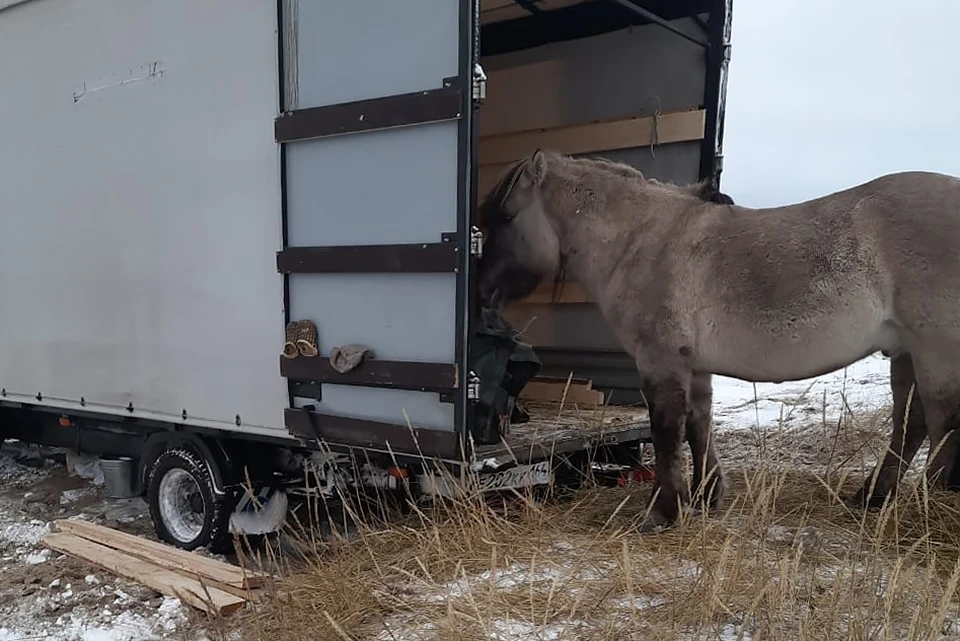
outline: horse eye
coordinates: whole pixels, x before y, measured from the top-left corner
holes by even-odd
[[[500,218],[503,222],[510,223],[515,219],[517,215],[517,211],[505,210],[500,210]]]

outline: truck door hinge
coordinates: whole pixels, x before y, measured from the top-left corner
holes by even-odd
[[[482,105],[486,98],[486,93],[487,77],[482,67],[479,63],[475,63],[472,81],[472,97],[477,106]]]
[[[480,380],[476,373],[471,370],[468,374],[467,396],[468,400],[478,400],[480,396]]]
[[[476,226],[471,226],[470,235],[470,254],[478,258],[482,256],[483,246],[483,232]]]

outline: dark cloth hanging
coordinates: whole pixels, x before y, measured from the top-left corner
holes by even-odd
[[[501,425],[526,422],[530,418],[516,403],[516,397],[522,389],[540,370],[542,364],[531,346],[518,338],[515,330],[494,309],[482,308],[479,325],[474,332],[472,348],[472,369],[479,378],[479,399],[472,404],[473,420],[472,436],[477,444],[491,444],[499,442],[503,433]]]

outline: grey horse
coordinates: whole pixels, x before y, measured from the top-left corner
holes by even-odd
[[[930,172],[900,172],[802,203],[761,209],[739,206],[710,185],[678,186],[645,178],[638,170],[606,160],[577,158],[540,150],[508,167],[480,207],[486,237],[478,269],[478,290],[483,303],[497,308],[528,295],[546,279],[571,277],[587,290],[626,351],[634,357],[650,411],[657,480],[642,532],[670,525],[690,503],[679,457],[684,437],[692,450],[693,487],[705,506],[716,507],[723,499],[725,483],[711,437],[712,374],[756,382],[799,380],[835,371],[878,351],[890,358],[894,432],[886,455],[849,502],[865,507],[879,505],[896,487],[926,436],[931,437],[927,473],[933,487],[945,487],[956,445],[946,437],[955,425],[960,396],[960,179]]]

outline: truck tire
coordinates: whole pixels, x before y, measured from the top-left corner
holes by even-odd
[[[217,495],[214,489],[214,483],[204,458],[190,447],[179,446],[162,452],[153,462],[148,477],[146,497],[158,539],[188,551],[202,546],[217,554],[224,549],[229,538],[228,524],[231,510],[229,496]]]

